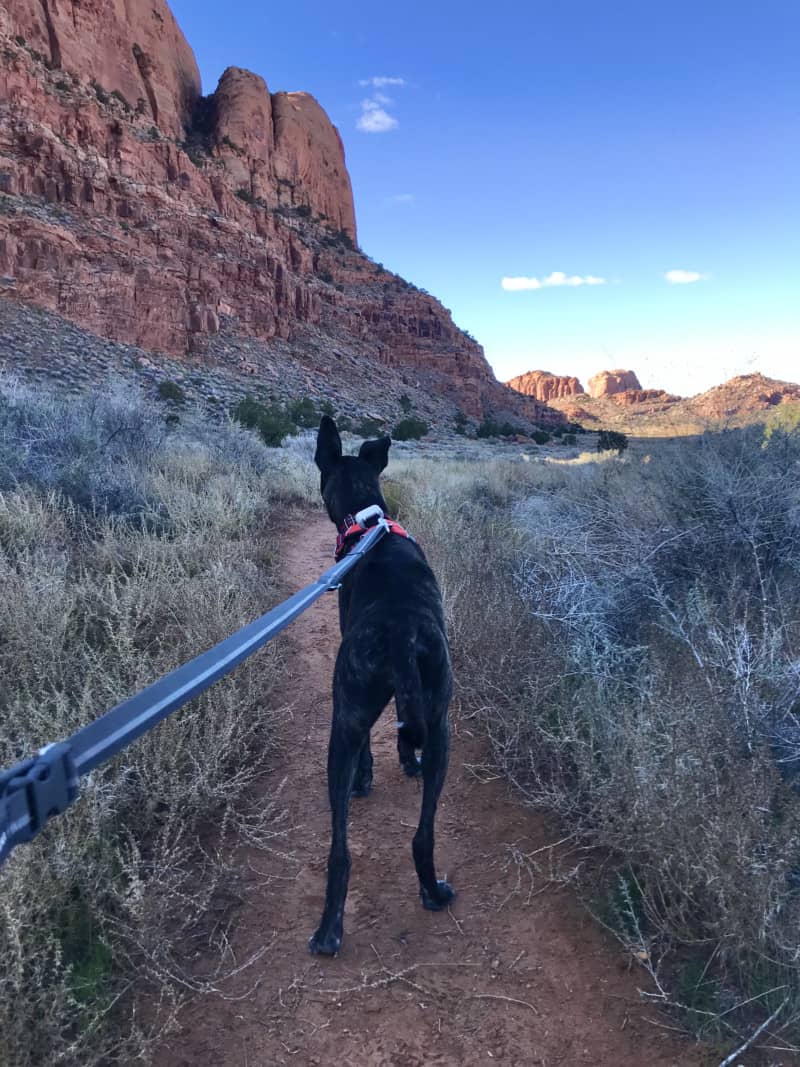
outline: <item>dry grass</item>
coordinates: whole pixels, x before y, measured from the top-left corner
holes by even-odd
[[[584,842],[601,846],[617,873],[596,894],[596,911],[650,971],[654,996],[674,1005],[695,1032],[734,1042],[782,1005],[781,1012],[760,1039],[778,1045],[797,1040],[800,1015],[800,534],[800,437],[780,432],[766,444],[759,430],[724,433],[638,457],[571,463],[417,464],[390,470],[394,500],[428,552],[443,586],[463,701],[485,723],[496,761],[531,804],[557,812]]]
[[[46,742],[64,737],[114,704],[267,610],[277,599],[272,576],[272,531],[284,507],[309,500],[313,482],[301,457],[263,448],[252,435],[232,425],[190,421],[168,432],[158,411],[120,389],[93,400],[58,401],[4,381],[0,387],[0,732],[0,766],[9,765]],[[31,845],[18,848],[0,875],[0,1063],[22,1067],[46,1064],[86,1065],[148,1060],[150,1046],[186,985],[212,986],[220,974],[191,974],[187,961],[217,945],[219,968],[225,970],[225,918],[235,898],[235,873],[224,867],[225,842],[244,824],[264,842],[283,830],[279,810],[269,797],[254,806],[252,784],[267,769],[277,715],[269,695],[280,669],[280,653],[271,645],[84,782],[81,800]]]

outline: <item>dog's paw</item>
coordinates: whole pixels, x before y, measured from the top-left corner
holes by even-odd
[[[354,783],[352,790],[352,797],[365,797],[369,795],[372,790],[372,776],[368,777],[370,778],[358,780]]]
[[[420,895],[422,904],[425,909],[433,911],[444,910],[456,896],[455,890],[445,880],[438,880],[436,884],[436,890],[435,894],[431,894],[423,887],[420,888]]]
[[[341,946],[342,937],[330,932],[324,932],[320,927],[312,936],[309,940],[308,944],[310,952],[315,955],[324,955],[333,957],[337,955]]]
[[[400,764],[405,774],[410,778],[419,778],[422,774],[421,758],[415,755],[407,759],[401,759]]]

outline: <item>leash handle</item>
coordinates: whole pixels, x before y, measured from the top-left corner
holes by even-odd
[[[8,770],[0,772],[0,865],[16,845],[31,840],[39,833],[50,818],[64,812],[78,796],[78,777],[72,758],[72,745],[68,742],[60,742],[45,746],[37,756],[23,761]]]

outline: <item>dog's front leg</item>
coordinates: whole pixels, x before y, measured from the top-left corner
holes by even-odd
[[[335,707],[328,756],[328,781],[332,823],[332,841],[329,855],[326,900],[319,927],[309,941],[309,948],[312,953],[334,956],[339,952],[343,934],[343,916],[350,871],[350,858],[347,846],[347,824],[349,803],[358,758],[364,739],[356,736],[352,728],[348,729],[340,710]]]

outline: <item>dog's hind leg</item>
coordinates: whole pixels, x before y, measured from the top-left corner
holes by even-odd
[[[449,741],[449,728],[445,709],[437,718],[436,723],[429,728],[422,757],[423,797],[419,825],[413,841],[413,854],[420,885],[420,894],[423,906],[429,910],[442,910],[455,896],[455,892],[447,882],[436,878],[434,859],[434,824],[437,805],[447,770]]]
[[[398,722],[398,739],[397,746],[400,765],[407,776],[412,778],[419,777],[422,773],[422,767],[420,758],[416,755],[415,746],[404,737],[401,727],[402,723]]]
[[[370,744],[370,738],[368,734],[359,753],[352,791],[352,796],[359,797],[365,797],[371,792],[373,777],[373,759]]]
[[[350,858],[347,846],[347,825],[349,804],[361,752],[368,743],[372,718],[351,707],[343,708],[335,688],[333,721],[328,753],[328,784],[332,823],[332,838],[329,856],[326,898],[322,917],[318,928],[309,941],[309,949],[313,954],[336,955],[340,947],[343,934],[343,916],[350,871]]]

